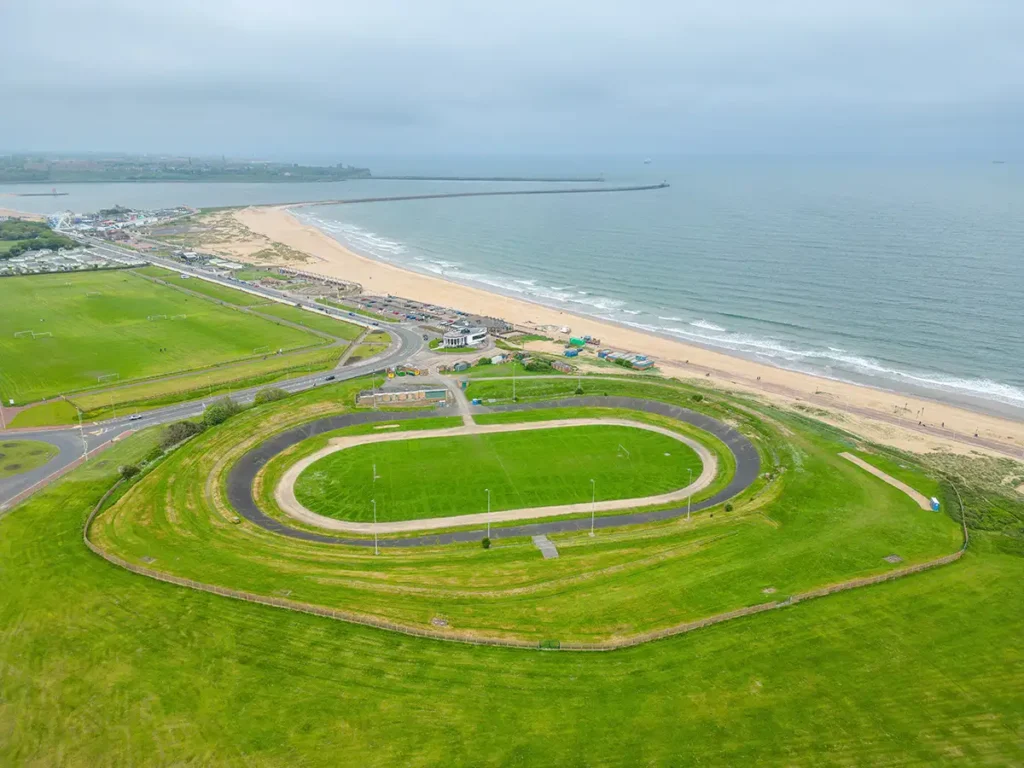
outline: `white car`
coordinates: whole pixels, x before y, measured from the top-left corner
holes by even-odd
[[[140,420],[144,417],[143,416],[139,414],[134,414],[129,417],[129,421],[135,421]]]

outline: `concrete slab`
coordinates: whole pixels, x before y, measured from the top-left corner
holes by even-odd
[[[548,539],[546,535],[539,535],[531,537],[534,544],[541,552],[544,559],[554,559],[559,557],[558,551],[554,544]]]

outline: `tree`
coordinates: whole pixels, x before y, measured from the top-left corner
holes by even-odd
[[[235,414],[241,411],[241,406],[236,403],[229,398],[225,397],[206,407],[203,419],[204,423],[207,427],[219,425]]]
[[[122,479],[129,480],[140,473],[140,469],[134,464],[128,464],[120,467],[120,472]]]
[[[166,427],[161,438],[161,444],[165,450],[194,435],[200,433],[204,428],[202,424],[190,421],[181,421],[170,424]]]
[[[254,398],[254,404],[258,405],[279,400],[288,396],[288,392],[279,388],[266,388],[257,392]]]

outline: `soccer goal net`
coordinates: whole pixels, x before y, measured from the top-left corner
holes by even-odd
[[[253,349],[253,354],[259,354],[266,353],[270,352],[270,346],[263,346],[259,347]]]
[[[172,320],[186,319],[188,315],[184,314],[176,314],[178,315],[173,315],[169,318]]]
[[[98,383],[102,383],[119,379],[119,373],[113,373],[97,376]]]
[[[151,321],[167,319],[167,314],[157,314],[155,315],[150,315],[146,318]]]
[[[34,334],[34,332],[30,330],[26,330],[20,331],[14,333],[14,338],[32,337]]]
[[[630,453],[628,449],[620,443],[618,446],[618,457],[630,459]]]

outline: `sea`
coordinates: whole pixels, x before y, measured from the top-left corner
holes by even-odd
[[[581,157],[351,158],[378,173],[433,175],[603,176],[611,184],[670,183],[666,189],[622,193],[462,198],[320,206],[300,209],[299,215],[355,251],[375,259],[792,370],[959,404],[1024,419],[1024,164],[989,160],[820,158]],[[41,187],[0,187],[0,206],[40,212],[86,211],[117,204],[139,207],[235,205],[534,187],[538,184],[367,180],[320,184],[80,184],[60,186],[66,197],[6,197],[12,193],[49,190]],[[547,183],[546,187],[596,185]]]

